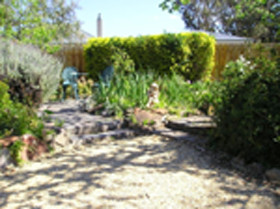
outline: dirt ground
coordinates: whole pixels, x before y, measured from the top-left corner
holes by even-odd
[[[171,209],[215,208],[266,209],[280,208],[279,188],[247,181],[234,171],[214,163],[212,157],[206,152],[197,149],[187,141],[166,139],[158,136],[144,136],[131,139],[116,140],[112,139],[97,142],[93,144],[75,149],[61,151],[35,162],[31,162],[20,168],[0,175],[0,208],[39,208],[63,209],[72,208],[116,208]]]

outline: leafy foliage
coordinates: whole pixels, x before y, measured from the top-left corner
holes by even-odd
[[[16,163],[18,165],[22,165],[23,163],[23,161],[20,155],[20,151],[21,151],[24,145],[24,142],[20,140],[15,141],[9,148],[9,151],[12,158]]]
[[[202,82],[191,83],[185,81],[183,77],[175,74],[160,76],[152,71],[148,73],[143,71],[141,72],[136,72],[127,74],[123,73],[115,76],[109,88],[103,85],[92,95],[97,104],[104,104],[105,108],[115,113],[119,116],[122,116],[126,109],[137,107],[145,108],[148,101],[147,92],[153,82],[156,82],[160,88],[160,94],[159,98],[160,102],[156,107],[164,108],[172,112],[180,114],[183,113],[191,113],[196,112],[197,109],[200,109],[207,113],[208,108],[213,102],[214,104],[215,97],[211,90],[213,86],[211,82],[204,83]]]
[[[229,33],[235,35],[251,37],[264,41],[271,42],[279,41],[280,37],[279,23],[280,21],[280,5],[279,0],[240,0],[236,1],[228,0],[188,0],[184,1],[176,0],[164,0],[160,5],[161,8],[170,12],[179,11],[181,13],[187,28],[198,30],[212,31],[224,33]]]
[[[213,38],[204,33],[184,33],[182,34],[168,34],[149,36],[145,36],[134,38],[94,38],[89,41],[84,48],[86,67],[91,77],[96,79],[101,71],[111,64],[111,58],[113,54],[116,56],[116,48],[118,48],[117,56],[123,60],[126,60],[123,67],[128,70],[133,69],[133,65],[132,60],[135,64],[135,69],[136,71],[144,69],[154,70],[158,74],[162,75],[175,73],[179,73],[187,79],[194,81],[207,77],[213,68],[214,60],[215,42]]]
[[[37,97],[41,97],[43,99],[38,99],[37,102],[41,101],[47,101],[50,96],[54,93],[57,88],[59,84],[60,78],[60,73],[63,66],[59,61],[50,55],[46,54],[42,52],[38,49],[32,46],[28,45],[18,44],[11,41],[0,41],[0,66],[2,66],[0,69],[0,75],[4,76],[7,83],[9,83],[11,91],[9,92],[13,93],[12,97],[18,99],[22,102],[29,101]],[[38,92],[42,91],[39,95]],[[27,96],[24,98],[25,94]]]
[[[0,137],[15,135],[22,135],[27,133],[31,133],[39,138],[43,137],[42,136],[43,124],[42,122],[31,109],[25,106],[20,103],[14,102],[10,99],[8,92],[9,87],[4,83],[0,81]]]
[[[219,95],[220,99],[215,108],[216,112],[216,119],[218,127],[216,133],[216,137],[213,142],[217,146],[228,151],[234,155],[238,155],[245,158],[249,162],[256,160],[277,165],[279,165],[280,131],[279,125],[280,123],[279,111],[280,105],[279,101],[280,83],[280,74],[279,63],[270,60],[264,57],[261,57],[252,61],[248,61],[242,58],[234,62],[229,63],[223,75],[224,79],[221,83]]]
[[[134,62],[126,52],[120,49],[115,47],[114,49],[113,47],[113,52],[111,58],[110,58],[112,63],[113,63],[115,73],[125,73],[125,74],[134,72],[135,70],[135,64]]]
[[[35,45],[50,52],[54,52],[59,47],[49,43],[68,37],[77,31],[79,27],[79,23],[75,16],[75,10],[78,4],[73,1],[59,0],[0,0],[0,32],[1,36],[18,40],[22,42]]]

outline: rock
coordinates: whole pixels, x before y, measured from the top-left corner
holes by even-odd
[[[12,161],[9,150],[6,148],[2,148],[4,149],[0,149],[0,169],[4,169],[5,168],[9,165],[12,164]]]
[[[94,111],[95,109],[96,103],[91,97],[87,97],[89,98],[79,100],[78,105],[80,111],[83,112],[88,112],[90,113]]]
[[[21,151],[21,156],[22,160],[26,161],[31,160],[37,159],[40,156],[48,151],[46,144],[45,144],[37,139],[37,138],[29,134],[26,134],[22,136],[22,141],[23,141],[25,145]]]
[[[55,149],[63,148],[64,147],[69,145],[69,136],[68,132],[64,129],[61,129],[60,133],[54,137],[52,144],[52,145],[54,148]]]
[[[208,133],[212,130],[215,129],[216,125],[211,117],[207,116],[189,116],[191,117],[181,118],[168,118],[166,122],[166,127],[176,130],[179,130],[189,132],[195,134],[199,134],[204,135]]]
[[[8,147],[9,146],[14,142],[20,139],[18,136],[11,136],[9,137],[5,137],[7,138],[0,139],[0,145],[3,147]]]
[[[163,126],[163,120],[164,116],[161,114],[156,113],[152,111],[144,110],[143,110],[139,108],[135,108],[134,110],[133,117],[135,117],[136,122],[141,126],[141,125],[153,127],[159,127]]]
[[[269,170],[268,169],[265,173],[266,178],[267,177],[269,181],[276,183],[279,183],[280,185],[280,169],[274,168]]]
[[[101,133],[93,134],[89,134],[78,136],[74,135],[70,137],[70,140],[73,145],[80,145],[92,143],[97,140],[102,140],[110,138],[119,139],[131,137],[136,135],[135,131],[127,129],[119,129],[117,130],[109,131]]]

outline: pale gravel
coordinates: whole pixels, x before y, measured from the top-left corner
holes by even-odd
[[[115,208],[172,209],[205,208],[209,209],[254,208],[267,209],[279,208],[279,189],[263,184],[259,185],[253,182],[249,182],[230,169],[217,165],[208,153],[196,150],[193,145],[185,141],[165,139],[158,136],[144,136],[131,139],[116,140],[110,139],[102,141],[76,149],[63,150],[36,162],[31,162],[22,167],[0,176],[0,208],[41,208],[60,209],[75,208]]]

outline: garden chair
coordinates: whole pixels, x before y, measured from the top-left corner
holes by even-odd
[[[110,87],[110,84],[114,74],[114,68],[111,64],[111,66],[106,67],[101,73],[99,77],[100,79],[99,83],[95,83],[94,86],[94,88],[98,87],[99,88],[101,84],[101,83],[106,87]]]
[[[77,100],[79,99],[78,89],[78,85],[77,80],[78,82],[78,76],[87,73],[78,73],[77,69],[74,67],[67,67],[63,70],[62,74],[63,84],[62,83],[63,89],[63,100],[65,100],[66,96],[66,91],[68,86],[72,86],[73,91],[74,91],[76,101]]]

